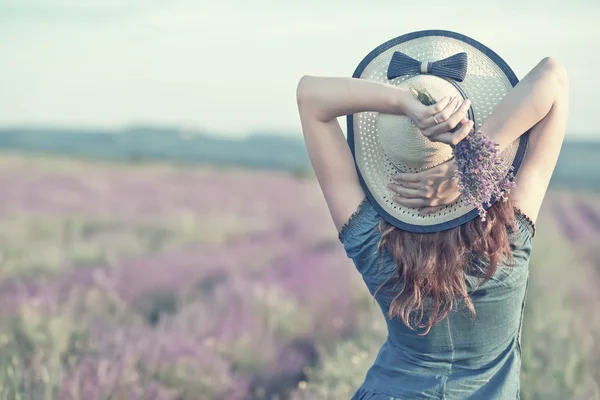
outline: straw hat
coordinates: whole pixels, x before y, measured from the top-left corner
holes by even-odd
[[[353,77],[387,83],[395,86],[425,88],[437,101],[443,97],[458,95],[472,102],[467,118],[474,121],[476,131],[492,113],[499,102],[518,81],[513,71],[496,53],[482,44],[466,36],[451,31],[429,30],[406,34],[390,40],[377,47],[365,57],[354,72]],[[399,205],[392,200],[394,193],[388,187],[393,175],[399,172],[418,172],[438,165],[452,158],[452,150],[449,145],[429,141],[408,117],[401,115],[390,115],[373,112],[364,112],[347,116],[347,138],[354,157],[361,184],[368,197],[384,219],[400,229],[415,232],[437,232],[455,227],[478,217],[478,209],[465,204],[460,198],[454,203],[428,216],[420,216],[418,210]],[[509,145],[501,154],[507,171],[512,165],[515,176],[527,149],[528,132]]]

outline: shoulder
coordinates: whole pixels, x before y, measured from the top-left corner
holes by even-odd
[[[365,197],[348,221],[342,227],[339,232],[339,238],[343,245],[347,255],[353,262],[368,288],[371,294],[375,295],[377,288],[386,283],[393,286],[393,282],[387,280],[395,271],[396,263],[383,245],[380,249],[379,243],[382,236],[379,227],[382,218],[369,199]],[[380,298],[385,294],[379,293]]]
[[[338,237],[347,252],[348,257],[353,258],[360,254],[367,247],[376,246],[380,236],[381,236],[378,225],[382,218],[369,199],[366,196],[360,203],[357,208],[344,225],[340,229],[338,233]]]

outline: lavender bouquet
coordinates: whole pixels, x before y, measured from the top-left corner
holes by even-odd
[[[491,207],[492,201],[499,200],[507,201],[509,191],[515,187],[513,167],[512,166],[507,170],[500,156],[499,145],[481,131],[472,131],[468,136],[452,148],[456,167],[456,175],[463,201],[469,205],[477,208],[482,221],[485,221],[487,208]],[[425,105],[431,105],[437,103],[425,89],[412,88],[416,97]],[[459,129],[460,125],[453,130]]]

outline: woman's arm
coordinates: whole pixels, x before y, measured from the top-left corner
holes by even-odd
[[[488,120],[482,125],[481,130],[489,134],[502,148],[530,129],[528,149],[516,177],[517,187],[512,194],[515,204],[534,221],[536,220],[559,156],[566,130],[569,106],[569,88],[566,70],[554,59],[549,57],[544,59],[531,70],[500,103]]]
[[[360,185],[353,158],[346,140],[337,120],[338,117],[360,112],[371,111],[392,114],[401,114],[405,112],[405,104],[410,101],[417,101],[408,90],[397,88],[391,85],[354,78],[303,76],[297,86],[297,100],[304,138],[311,163],[332,216],[335,226],[339,230],[356,210],[365,195]]]

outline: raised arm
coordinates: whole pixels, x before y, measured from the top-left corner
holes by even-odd
[[[297,100],[304,138],[311,163],[330,211],[335,225],[338,230],[344,225],[363,199],[365,195],[359,183],[352,154],[337,119],[339,117],[359,112],[372,111],[393,114],[403,113],[404,103],[415,100],[410,92],[386,84],[353,78],[303,76],[297,86]]]
[[[535,221],[539,212],[558,158],[565,134],[569,105],[569,90],[566,70],[554,59],[547,57],[538,63],[499,104],[488,120],[482,125],[481,130],[489,135],[500,144],[501,149],[531,128],[527,152],[516,177],[517,187],[513,194],[513,199],[518,207]]]

